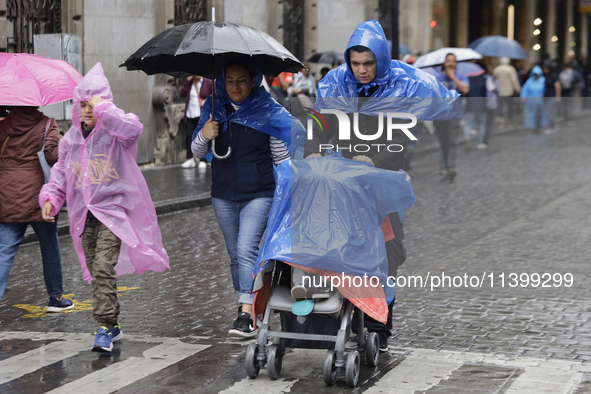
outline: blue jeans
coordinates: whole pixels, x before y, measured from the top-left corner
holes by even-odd
[[[230,266],[233,284],[239,303],[246,304],[252,304],[251,294],[253,286],[253,272],[259,250],[259,244],[266,226],[270,209],[273,201],[272,197],[263,197],[241,202],[216,198],[212,198],[212,205],[224,237],[228,253],[230,257]]]
[[[0,223],[0,298],[1,300],[5,291],[11,266],[20,244],[23,238],[28,225],[30,224],[38,237],[42,256],[43,268],[43,272],[46,288],[49,296],[58,298],[62,296],[63,290],[62,267],[62,261],[58,238],[57,226],[57,222],[31,222],[27,223]]]

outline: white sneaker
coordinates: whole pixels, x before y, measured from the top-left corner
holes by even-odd
[[[483,149],[487,149],[488,147],[488,145],[484,143],[480,143],[476,145],[476,149],[482,150]]]
[[[183,168],[194,168],[196,165],[195,160],[196,159],[192,158],[184,162],[181,166]]]
[[[207,163],[202,161],[200,161],[198,165],[198,168],[203,169],[207,167]]]

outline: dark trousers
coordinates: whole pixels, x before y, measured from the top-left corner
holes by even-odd
[[[0,223],[0,299],[2,299],[7,283],[10,269],[21,242],[28,226],[30,224],[38,237],[41,251],[43,267],[43,273],[47,292],[50,297],[58,298],[62,296],[63,290],[62,267],[61,255],[58,238],[57,226],[57,222],[24,222],[22,223]]]
[[[185,118],[185,135],[186,157],[187,159],[191,159],[193,156],[191,149],[192,137],[195,130],[199,122],[200,118]]]
[[[457,119],[434,121],[435,131],[438,137],[440,143],[442,160],[443,162],[443,169],[449,170],[451,169],[455,169],[456,165],[456,149],[458,136],[461,128],[460,123],[460,119],[456,118]]]
[[[395,277],[397,274],[397,268],[405,262],[406,258],[406,248],[401,240],[394,239],[386,242],[386,250],[388,262],[388,275]],[[393,310],[395,299],[392,300],[388,306],[388,315],[386,324],[377,321],[366,314],[364,317],[364,326],[367,328],[368,332],[384,332],[389,338],[391,335]],[[356,324],[357,308],[353,317],[353,324]]]

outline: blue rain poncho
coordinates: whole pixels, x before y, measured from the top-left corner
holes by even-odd
[[[523,86],[520,93],[520,97],[524,98],[543,97],[545,92],[545,78],[542,69],[536,65],[530,73],[530,76],[526,82]],[[534,76],[534,75],[538,75],[537,81]]]
[[[349,41],[345,54],[346,63],[330,71],[318,84],[318,96],[315,107],[318,112],[323,108],[337,109],[347,113],[357,112],[377,116],[379,112],[386,112],[391,111],[410,113],[414,115],[420,120],[431,120],[441,118],[448,114],[452,109],[454,100],[460,95],[456,92],[447,90],[434,76],[399,61],[391,59],[388,49],[388,44],[381,26],[376,20],[369,20],[358,25]],[[377,61],[377,71],[376,78],[370,83],[368,87],[379,85],[378,90],[358,109],[358,81],[349,67],[349,48],[358,45],[365,46],[373,52]]]
[[[215,120],[219,123],[221,132],[225,132],[227,128],[227,122],[231,122],[249,127],[285,141],[289,148],[292,142],[292,131],[294,136],[305,135],[305,130],[299,120],[291,115],[286,109],[273,99],[269,93],[261,86],[262,80],[262,73],[257,68],[256,75],[256,86],[253,91],[245,100],[240,103],[238,110],[229,115],[226,114],[226,104],[231,102],[225,86],[225,67],[219,74],[215,82],[216,97],[215,108]],[[193,140],[211,116],[212,97],[208,97],[204,104],[200,120],[193,134]],[[211,151],[206,158],[211,162]]]
[[[371,164],[333,156],[311,159],[286,161],[277,168],[277,185],[264,239],[255,267],[254,276],[265,269],[271,258],[307,267],[337,272],[355,276],[376,276],[385,284],[388,268],[381,225],[388,213],[406,210],[416,202],[409,175],[403,171],[392,171],[375,168]]]

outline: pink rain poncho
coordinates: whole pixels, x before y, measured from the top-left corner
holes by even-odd
[[[91,282],[92,277],[86,265],[81,236],[84,230],[88,210],[122,241],[118,262],[115,268],[118,276],[134,272],[140,274],[147,270],[160,272],[170,268],[168,256],[164,248],[155,210],[146,182],[136,162],[137,146],[143,127],[136,115],[126,114],[112,103],[112,95],[108,81],[103,72],[101,64],[97,63],[82,80],[74,92],[72,116],[73,125],[60,141],[58,162],[52,168],[50,182],[44,185],[39,196],[39,202],[42,208],[47,200],[54,206],[49,216],[55,216],[66,199],[70,224],[70,232],[81,263],[84,279]],[[98,122],[86,140],[81,129],[82,120],[80,102],[89,100],[94,96],[99,96],[104,100],[93,108]]]

